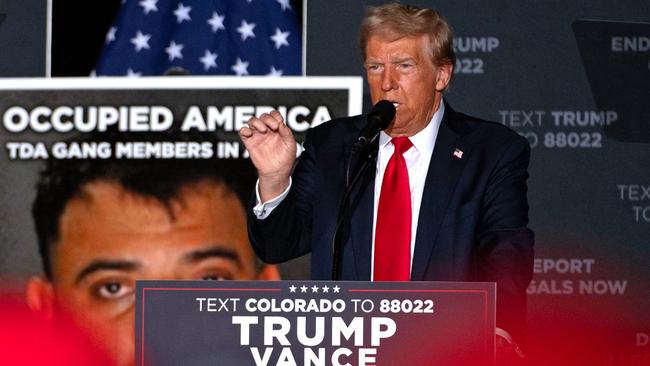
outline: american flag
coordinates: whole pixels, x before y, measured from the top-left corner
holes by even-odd
[[[268,75],[272,76],[301,75],[301,36],[297,16],[289,0],[124,0],[118,16],[106,36],[105,46],[95,71],[96,75],[120,75],[133,76],[162,75],[171,70],[180,68],[194,75]]]

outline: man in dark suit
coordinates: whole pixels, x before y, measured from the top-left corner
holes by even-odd
[[[442,94],[449,84],[455,60],[450,27],[434,10],[396,4],[371,9],[361,27],[361,43],[372,101],[388,100],[396,106],[396,116],[371,147],[378,150],[377,158],[353,200],[349,231],[344,240],[342,278],[346,280],[432,280],[497,282],[497,343],[513,354],[519,350],[512,340],[524,338],[526,288],[532,277],[533,233],[528,229],[527,172],[530,150],[526,140],[504,126],[457,113],[442,100]],[[302,154],[292,174],[296,151],[293,135],[277,111],[250,120],[240,133],[258,171],[257,203],[249,213],[249,235],[258,255],[268,262],[281,262],[312,252],[312,278],[329,280],[332,261],[332,243],[339,203],[345,188],[346,165],[355,139],[366,122],[365,115],[335,120],[313,129],[307,135]]]

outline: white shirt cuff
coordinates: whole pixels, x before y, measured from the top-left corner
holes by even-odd
[[[292,184],[291,176],[290,178],[288,187],[278,196],[272,199],[262,203],[261,200],[259,190],[259,178],[257,181],[255,186],[256,200],[256,204],[253,209],[253,212],[258,220],[263,220],[268,217],[271,213],[284,199],[287,196]]]

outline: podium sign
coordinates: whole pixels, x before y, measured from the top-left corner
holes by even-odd
[[[459,282],[337,282],[315,281],[138,281],[136,309],[136,363],[141,366],[187,365],[297,365],[367,365],[492,365],[494,358],[495,306],[495,284]]]

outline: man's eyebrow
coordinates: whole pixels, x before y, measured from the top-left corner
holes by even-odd
[[[415,59],[412,57],[403,57],[405,58],[400,58],[391,60],[391,63],[396,64],[397,64],[409,61],[415,62]]]
[[[95,260],[88,265],[76,276],[75,283],[78,284],[91,274],[98,271],[105,270],[113,270],[132,271],[138,269],[142,265],[134,261],[122,260]]]
[[[233,261],[239,266],[241,266],[241,259],[239,255],[235,250],[228,248],[224,246],[217,245],[212,247],[192,251],[184,255],[183,260],[187,262],[194,263],[198,262],[205,259],[217,257]]]

